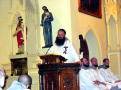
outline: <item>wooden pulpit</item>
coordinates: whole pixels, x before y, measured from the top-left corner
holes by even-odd
[[[38,64],[39,71],[40,83],[40,90],[79,90],[79,84],[78,75],[80,68],[80,64],[74,63],[65,63],[63,62],[67,60],[63,57],[59,55],[50,54],[48,55],[40,56],[40,58],[41,58],[43,62],[42,64]]]

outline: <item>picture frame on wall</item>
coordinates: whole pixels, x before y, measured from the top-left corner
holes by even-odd
[[[79,2],[78,8],[79,12],[80,12],[93,16],[98,18],[102,18],[101,4],[102,3],[101,0],[77,0],[79,1],[78,4]]]

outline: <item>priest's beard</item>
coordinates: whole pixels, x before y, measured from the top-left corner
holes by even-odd
[[[109,65],[105,65],[106,68],[109,68]]]
[[[89,67],[89,63],[88,65],[84,64],[83,66],[87,68]]]
[[[64,43],[66,39],[65,37],[61,38],[60,37],[56,37],[56,41],[55,42],[57,46],[62,46]]]
[[[97,65],[92,65],[97,68],[99,66]]]

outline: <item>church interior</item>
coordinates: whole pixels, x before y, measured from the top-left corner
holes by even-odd
[[[89,58],[96,57],[98,60],[98,62],[101,66],[103,58],[109,58],[110,60],[110,67],[113,72],[121,79],[121,0],[97,0],[99,4],[93,4],[97,6],[95,6],[90,9],[89,7],[85,7],[84,4],[84,0],[0,0],[0,12],[1,10],[0,19],[0,29],[1,27],[0,34],[0,40],[4,41],[0,43],[0,67],[4,68],[5,72],[8,77],[6,83],[6,87],[3,89],[6,90],[6,88],[10,86],[12,81],[17,79],[22,70],[22,74],[28,73],[32,78],[32,90],[39,90],[40,86],[39,85],[39,77],[37,64],[42,62],[42,61],[39,56],[45,55],[48,49],[49,48],[41,48],[44,46],[43,29],[40,25],[41,23],[41,16],[43,12],[42,7],[43,6],[47,6],[49,10],[53,15],[54,21],[53,19],[52,26],[52,32],[53,44],[55,40],[57,35],[57,31],[61,28],[65,29],[67,34],[66,36],[67,36],[72,43],[78,54],[80,58],[84,57],[84,56]],[[14,32],[15,34],[17,23],[18,23],[17,19],[21,16],[23,20],[23,24],[24,34],[23,32],[24,40],[24,53],[22,54],[17,54],[18,48],[17,41],[16,37],[13,37]],[[16,70],[20,71],[19,73],[15,73],[17,72]]]

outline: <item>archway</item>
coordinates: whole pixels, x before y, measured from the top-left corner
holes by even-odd
[[[95,57],[99,60],[100,60],[100,56],[99,45],[97,41],[97,39],[93,33],[93,31],[92,33],[91,31],[87,33],[85,37],[85,39],[86,39],[89,51],[89,58]],[[98,62],[101,63],[101,61]]]

